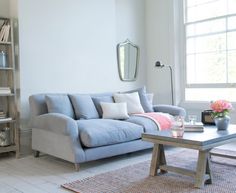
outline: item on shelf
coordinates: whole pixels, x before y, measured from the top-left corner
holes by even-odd
[[[7,67],[8,66],[7,63],[7,58],[6,60],[7,57],[5,52],[3,51],[1,51],[0,54],[0,67]]]
[[[0,114],[0,120],[5,119],[6,118],[6,114],[2,114],[1,116]]]
[[[6,22],[5,20],[4,20],[2,25],[0,29],[0,41],[2,41],[4,35],[6,24],[5,26]]]
[[[11,94],[11,90],[10,87],[0,87],[0,94]]]
[[[14,120],[10,117],[4,117],[6,118],[2,118],[0,119],[0,123],[3,122]]]
[[[7,146],[11,145],[10,134],[10,128],[6,127],[0,130],[0,146]]]
[[[189,122],[185,122],[185,126],[184,131],[189,132],[203,132],[204,130],[204,126],[202,122],[195,122],[195,124],[193,124]]]
[[[0,110],[0,119],[2,119],[6,118],[6,113],[4,111]]]
[[[1,28],[0,33],[0,41],[3,42],[7,42],[9,37],[10,29],[10,25],[8,21],[6,20],[5,20]]]

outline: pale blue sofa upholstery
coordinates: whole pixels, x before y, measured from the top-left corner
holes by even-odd
[[[72,162],[78,169],[78,164],[89,161],[137,151],[153,147],[152,144],[141,140],[141,134],[144,132],[154,132],[158,130],[156,124],[152,121],[146,118],[137,116],[130,116],[130,118],[126,120],[101,119],[99,111],[97,113],[93,113],[93,118],[86,119],[82,118],[76,119],[80,114],[71,113],[71,104],[69,104],[67,100],[58,106],[59,109],[52,109],[56,111],[58,110],[63,112],[65,114],[59,113],[49,113],[47,100],[48,94],[36,94],[29,97],[31,117],[30,124],[32,128],[32,148],[36,153],[36,157],[40,151],[41,152]],[[166,105],[157,105],[152,109],[155,111],[160,111],[176,115],[185,115],[185,111],[183,108]],[[102,97],[106,96],[111,97],[112,93],[108,93],[104,94],[90,95],[94,97]],[[53,94],[53,96],[60,96],[67,97],[67,94]],[[63,106],[63,104],[69,105],[69,109]],[[108,101],[112,99],[105,97]],[[82,116],[90,116],[85,114]]]
[[[89,148],[116,144],[134,140],[140,139],[141,135],[144,131],[143,127],[139,125],[132,123],[124,121],[115,120],[107,119],[91,119],[89,120],[80,120],[76,121],[79,129],[80,131],[80,140],[84,146]]]

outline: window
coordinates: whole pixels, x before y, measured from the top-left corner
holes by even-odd
[[[230,100],[231,101],[236,101],[236,0],[185,0],[185,23],[184,21],[186,42],[185,49],[186,72],[185,83],[185,101],[207,101],[221,98]]]

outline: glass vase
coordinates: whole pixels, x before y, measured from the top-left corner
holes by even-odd
[[[172,121],[171,132],[173,137],[177,138],[178,137],[183,137],[184,133],[184,118],[180,116],[175,116],[173,120]]]

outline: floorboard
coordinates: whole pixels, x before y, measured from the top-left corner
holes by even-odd
[[[38,158],[34,158],[33,155],[24,155],[19,159],[15,159],[14,154],[0,154],[0,193],[67,193],[70,192],[60,187],[61,184],[88,177],[101,173],[117,169],[133,164],[147,160],[151,160],[151,150],[152,149],[138,152],[114,157],[86,163],[82,164],[79,172],[75,171],[74,164],[56,158],[48,155],[43,155]],[[221,148],[226,149],[235,150],[236,144],[230,144]],[[168,148],[167,152],[170,153],[175,152],[179,150],[179,148]]]

